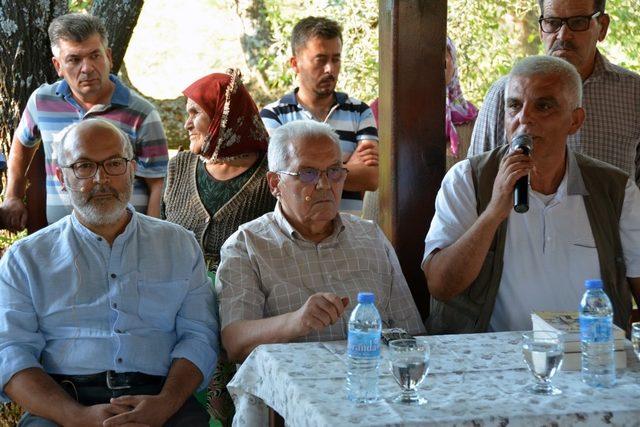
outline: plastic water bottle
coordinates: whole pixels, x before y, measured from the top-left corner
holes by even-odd
[[[582,358],[582,381],[594,387],[612,387],[615,383],[615,370],[613,324],[613,309],[609,298],[603,290],[602,280],[587,280],[585,283],[586,291],[581,301],[579,310]]]
[[[348,362],[346,387],[348,399],[358,403],[370,403],[378,400],[378,382],[380,358],[381,318],[375,304],[375,294],[361,291],[358,295],[358,304],[351,314],[348,327]]]

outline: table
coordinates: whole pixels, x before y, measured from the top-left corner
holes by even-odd
[[[593,389],[581,382],[580,372],[558,372],[552,381],[564,392],[558,396],[538,396],[527,393],[522,389],[534,380],[522,360],[520,332],[435,336],[425,337],[431,347],[430,371],[419,391],[430,401],[426,406],[413,407],[381,401],[370,405],[357,405],[345,399],[346,342],[273,344],[257,347],[242,365],[228,387],[239,410],[235,425],[265,425],[264,402],[283,416],[288,426],[328,426],[351,425],[355,426],[446,425],[518,426],[559,425],[600,426],[604,424],[640,426],[640,366],[627,342],[627,369],[617,371],[617,385],[610,389]],[[380,393],[384,398],[397,394],[400,390],[388,370],[388,361],[384,360],[381,368]],[[388,356],[384,348],[383,359]]]

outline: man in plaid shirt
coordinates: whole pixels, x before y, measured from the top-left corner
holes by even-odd
[[[640,75],[610,63],[598,50],[596,45],[606,37],[610,19],[605,12],[605,0],[539,0],[541,12],[540,23],[540,35],[548,55],[557,56],[575,65],[583,81],[583,106],[586,112],[586,119],[582,128],[568,139],[568,146],[574,151],[582,153],[614,165],[628,173],[636,183],[640,183],[640,99]],[[486,96],[476,122],[469,151],[469,156],[476,155],[506,143],[504,128],[504,93],[506,78],[501,78],[490,89]]]
[[[401,327],[411,334],[424,333],[424,326],[412,297],[393,248],[376,224],[338,210],[347,170],[343,165],[338,135],[329,125],[311,121],[295,121],[277,128],[271,136],[268,152],[269,171],[267,177],[271,191],[278,200],[274,211],[243,225],[226,241],[221,250],[221,261],[216,277],[216,292],[219,298],[222,340],[230,360],[240,362],[259,344],[301,341],[346,340],[349,315],[355,305],[358,291],[374,292],[384,327]]]

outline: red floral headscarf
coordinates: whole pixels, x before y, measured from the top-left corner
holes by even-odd
[[[242,83],[240,71],[236,69],[228,69],[228,74],[218,73],[209,74],[193,83],[183,91],[184,95],[195,102],[207,113],[211,121],[202,149],[201,155],[213,162],[220,162],[246,153],[257,152],[266,152],[269,138],[258,112],[257,106]]]

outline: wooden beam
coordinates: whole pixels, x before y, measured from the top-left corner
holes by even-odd
[[[429,296],[420,266],[424,249],[424,239],[434,213],[435,198],[445,171],[445,132],[444,128],[445,108],[444,57],[446,42],[446,24],[447,0],[379,0],[380,24],[380,85],[379,121],[380,135],[380,224],[395,249],[417,305],[423,316],[427,316]]]

